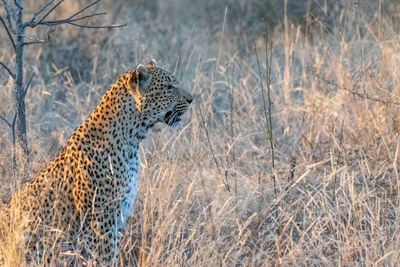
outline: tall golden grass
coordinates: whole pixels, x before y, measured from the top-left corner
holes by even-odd
[[[265,21],[253,14],[265,3],[258,1],[233,1],[229,4],[216,1],[194,2],[184,6],[181,1],[150,2],[144,6],[127,1],[121,11],[108,0],[102,6],[128,20],[128,27],[114,31],[77,30],[66,27],[57,30],[49,45],[27,49],[27,62],[37,74],[27,95],[29,138],[33,162],[32,175],[61,148],[76,125],[89,114],[107,88],[120,73],[152,58],[157,59],[159,65],[177,73],[195,97],[194,104],[180,127],[171,129],[158,124],[141,146],[141,162],[139,194],[131,219],[125,230],[119,262],[120,266],[214,266],[327,265],[395,266],[400,261],[398,156],[400,145],[399,87],[400,45],[398,39],[400,20],[400,9],[394,1],[341,1],[330,7],[326,1],[305,1],[304,22],[298,22],[285,12],[284,0],[275,5],[282,12],[265,37]],[[17,227],[4,220],[2,232],[6,237],[0,244],[0,249],[10,265],[23,264],[24,251],[17,241],[22,239]],[[0,132],[1,196],[8,195],[14,183],[10,165],[11,155],[10,132],[2,125]],[[271,64],[271,114],[264,107],[262,90],[266,90],[266,44],[272,41],[273,53]],[[0,113],[9,116],[13,115],[10,100],[12,85],[5,72],[1,72]],[[7,59],[9,45],[1,38],[0,60]],[[274,149],[274,168],[272,168],[271,141],[268,129],[272,129]],[[253,46],[257,49],[261,71],[260,76]],[[66,13],[78,8],[65,5]],[[237,6],[246,11],[241,16]],[[271,115],[271,126],[265,117]]]

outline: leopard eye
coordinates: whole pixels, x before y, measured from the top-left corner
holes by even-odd
[[[175,88],[172,84],[170,84],[166,87],[170,90],[171,90]]]

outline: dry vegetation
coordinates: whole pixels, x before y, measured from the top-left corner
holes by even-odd
[[[102,1],[100,8],[110,10],[111,20],[126,19],[129,25],[121,30],[77,30],[66,26],[56,30],[49,44],[28,48],[25,61],[36,74],[27,97],[29,142],[33,160],[32,173],[38,170],[61,148],[76,125],[89,114],[113,80],[122,72],[154,57],[159,65],[177,73],[196,98],[181,127],[170,129],[160,124],[141,146],[141,166],[139,196],[122,244],[121,265],[160,266],[207,266],[334,265],[361,266],[382,265],[393,266],[400,262],[399,192],[400,106],[400,44],[398,36],[400,25],[400,9],[395,0],[379,1],[289,1],[286,14],[283,1],[224,1]],[[14,185],[11,171],[11,137],[7,127],[2,124],[0,132],[0,195],[5,197]],[[266,90],[266,39],[264,35],[266,24],[269,28],[268,40],[275,46],[271,63],[272,126],[268,124],[268,102],[264,106],[262,90]],[[10,103],[12,85],[3,69],[0,73],[0,113],[10,117],[13,109]],[[0,249],[16,264],[22,258],[15,241],[21,238],[15,229],[9,229],[10,237],[0,245]],[[1,31],[0,46],[0,59],[7,62],[10,47]],[[67,0],[59,11],[67,14],[80,7]],[[275,169],[272,164],[269,128],[272,128]],[[260,79],[254,45],[256,46],[262,74]],[[36,1],[29,1],[27,10],[36,8]],[[39,35],[47,32],[32,32]]]

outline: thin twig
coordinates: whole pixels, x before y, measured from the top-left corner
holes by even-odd
[[[83,25],[72,23],[68,22],[70,23],[66,23],[77,27],[85,28],[102,29],[100,28],[105,29],[118,28],[126,26],[127,25],[126,21],[124,24],[113,25],[101,26],[95,26]]]
[[[20,9],[24,9],[23,8],[20,4],[19,2],[18,4],[18,0],[14,0],[14,4]]]
[[[292,151],[291,162],[290,169],[290,173],[288,181],[292,181],[294,177],[296,169],[296,164],[297,164],[295,155]]]
[[[6,18],[8,22],[10,31],[14,33],[15,35],[15,30],[14,30],[10,17],[11,10],[10,12],[10,6],[4,1],[6,0],[2,0],[3,5],[5,9],[6,17]]]
[[[1,61],[0,60],[0,65],[4,67],[8,72],[10,76],[14,79],[16,78],[16,75],[6,66],[8,65],[6,65]]]
[[[383,100],[379,98],[375,97],[368,96],[367,94],[363,94],[347,88],[343,87],[342,89],[343,89],[349,92],[350,93],[360,97],[363,98],[367,99],[371,101],[379,102],[385,104],[387,104],[400,105],[400,102],[396,101],[398,102],[387,100]]]
[[[274,185],[274,194],[276,198],[277,192],[275,170],[275,156],[273,138],[272,115],[272,110],[271,87],[270,89],[271,81],[271,66],[272,58],[274,50],[268,43],[267,36],[266,34],[266,78],[265,76],[266,82],[266,89],[264,89],[263,82],[262,83],[263,78],[262,76],[260,64],[256,47],[254,44],[254,51],[256,56],[257,64],[259,72],[261,87],[264,114],[266,122],[267,132],[267,137],[270,143],[271,153],[272,169],[274,173],[271,178],[272,178]],[[265,90],[267,91],[267,100],[265,94]],[[266,105],[266,99],[268,102],[268,108]]]
[[[35,44],[40,44],[49,42],[51,38],[51,34],[54,32],[54,28],[50,28],[47,34],[47,35],[46,39],[38,39],[34,37],[28,36],[23,36],[27,39],[33,40],[29,42],[25,42],[22,44],[23,46]]]
[[[17,112],[15,112],[13,119],[13,121],[11,125],[12,125],[12,128],[14,128],[16,121],[17,116]]]
[[[46,17],[60,5],[64,0],[61,0],[53,6],[38,22],[33,24],[34,25],[29,25],[33,28],[40,24]]]
[[[100,2],[100,0],[96,0],[96,1],[88,5],[84,8],[72,15],[67,19],[70,20],[76,16],[83,12],[87,9],[95,5],[99,2]]]
[[[268,112],[269,138],[271,150],[272,162],[272,166],[273,170],[275,167],[275,154],[274,152],[275,146],[273,142],[273,137],[272,116],[272,104],[273,104],[271,96],[271,67],[273,54],[275,49],[272,46],[272,44],[268,44],[267,33],[266,35],[266,81],[268,105]],[[275,182],[275,177],[274,180]]]
[[[81,20],[85,18],[80,18],[78,19],[69,20],[65,19],[63,20],[59,20],[45,21],[40,23],[40,25],[49,26],[54,26],[64,24],[69,24],[73,26],[84,28],[117,28],[126,26],[127,25],[126,21],[124,24],[115,25],[97,26],[84,25],[73,23],[75,21]],[[92,17],[100,15],[104,15],[101,13],[97,13],[99,14],[95,14],[87,16],[85,17],[87,18]]]
[[[53,0],[51,0],[44,5],[42,7],[38,12],[34,13],[34,15],[32,19],[34,21],[37,15],[38,15],[42,12],[55,1]]]
[[[29,24],[31,24],[35,22],[37,16],[42,12],[49,6],[54,2],[54,0],[50,0],[50,1],[46,3],[46,4],[42,6],[40,10],[33,15],[31,20],[29,22],[25,23],[24,27],[25,27]]]
[[[51,8],[39,21],[35,23],[32,20],[26,23],[25,23],[24,27],[29,26],[33,28],[39,25],[50,26],[54,26],[64,24],[68,24],[73,26],[82,28],[101,29],[101,28],[106,29],[116,28],[123,27],[127,25],[127,23],[115,25],[93,26],[74,23],[74,22],[86,19],[93,17],[108,14],[104,12],[92,14],[84,16],[79,18],[75,18],[75,17],[91,7],[97,4],[101,0],[97,0],[83,8],[77,12],[65,19],[55,20],[44,20],[47,16],[57,8],[63,0],[61,0]],[[31,44],[38,42],[28,43]]]
[[[200,107],[199,106],[199,111],[201,116],[203,127],[204,127],[207,139],[210,146],[210,149],[213,156],[214,161],[216,165],[218,171],[221,175],[221,170],[218,162],[215,155],[210,139],[205,120]]]
[[[230,134],[231,148],[230,150],[232,158],[234,172],[233,170],[234,182],[234,188],[236,200],[237,202],[237,184],[236,163],[235,149],[234,130],[234,102],[233,87],[231,84],[231,82],[229,74],[229,65],[226,72],[227,78],[227,82],[229,93],[230,113]]]
[[[0,15],[0,20],[4,27],[11,42],[13,47],[14,51],[16,50],[15,42],[11,34],[9,29],[1,16]]]
[[[336,161],[336,165],[339,166],[340,162],[341,153],[342,147],[343,138],[344,124],[344,120],[342,120],[341,133],[340,131],[339,143],[338,152]],[[334,182],[334,187],[333,194],[336,199],[336,194],[337,176],[337,172],[335,173]]]
[[[17,164],[16,155],[16,144],[15,127],[17,115],[17,111],[15,111],[13,120],[11,126],[12,142],[13,146],[12,153],[12,168],[14,185],[14,189],[16,189],[17,185],[16,180],[17,182],[16,175]]]
[[[210,139],[206,124],[203,114],[200,107],[198,107],[202,121],[202,125],[205,131],[205,132],[210,149],[215,163],[219,174],[222,174],[221,169],[219,165],[218,161],[215,155],[213,147],[211,142]],[[226,180],[224,181],[223,182],[228,192],[230,192],[230,188],[229,184],[226,178],[227,177],[227,173],[225,173],[225,178]]]
[[[40,44],[48,42],[48,40],[34,40],[36,41],[25,42],[21,45],[25,46],[35,44]]]
[[[24,97],[25,97],[31,83],[34,76],[34,74],[33,72],[25,88],[24,93]]]
[[[59,20],[48,21],[44,21],[44,19],[60,5],[64,0],[61,0],[51,8],[39,21],[33,24],[30,22],[25,25],[26,26],[24,27],[29,26],[33,28],[37,26],[38,25],[52,26],[55,25],[63,24],[71,22],[74,17],[85,11],[85,10],[98,3],[101,0],[96,0],[96,1],[88,5],[82,9],[75,13],[69,17],[65,19]]]
[[[6,126],[10,126],[8,127],[12,128],[12,124],[6,119],[1,115],[0,114],[0,119],[5,123],[8,125]]]
[[[350,93],[365,99],[372,101],[379,102],[383,104],[387,104],[389,105],[391,104],[396,105],[400,105],[400,101],[396,101],[384,100],[377,97],[372,97],[367,94],[360,93],[352,89],[346,87],[342,87],[337,84],[333,81],[332,81],[322,78],[317,75],[317,77],[327,84],[332,85],[338,88],[349,92]]]
[[[104,12],[101,12],[103,13],[97,13],[89,15],[88,15],[78,18],[70,20],[72,22],[73,22],[85,19],[96,16],[106,15],[108,13]]]

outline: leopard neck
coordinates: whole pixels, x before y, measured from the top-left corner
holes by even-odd
[[[119,150],[122,152],[126,150],[137,149],[139,144],[146,136],[149,129],[152,125],[147,119],[136,107],[135,100],[125,88],[123,84],[117,81],[109,88],[96,108],[85,122],[83,122],[86,129],[86,133],[92,141],[91,145],[99,150]]]

